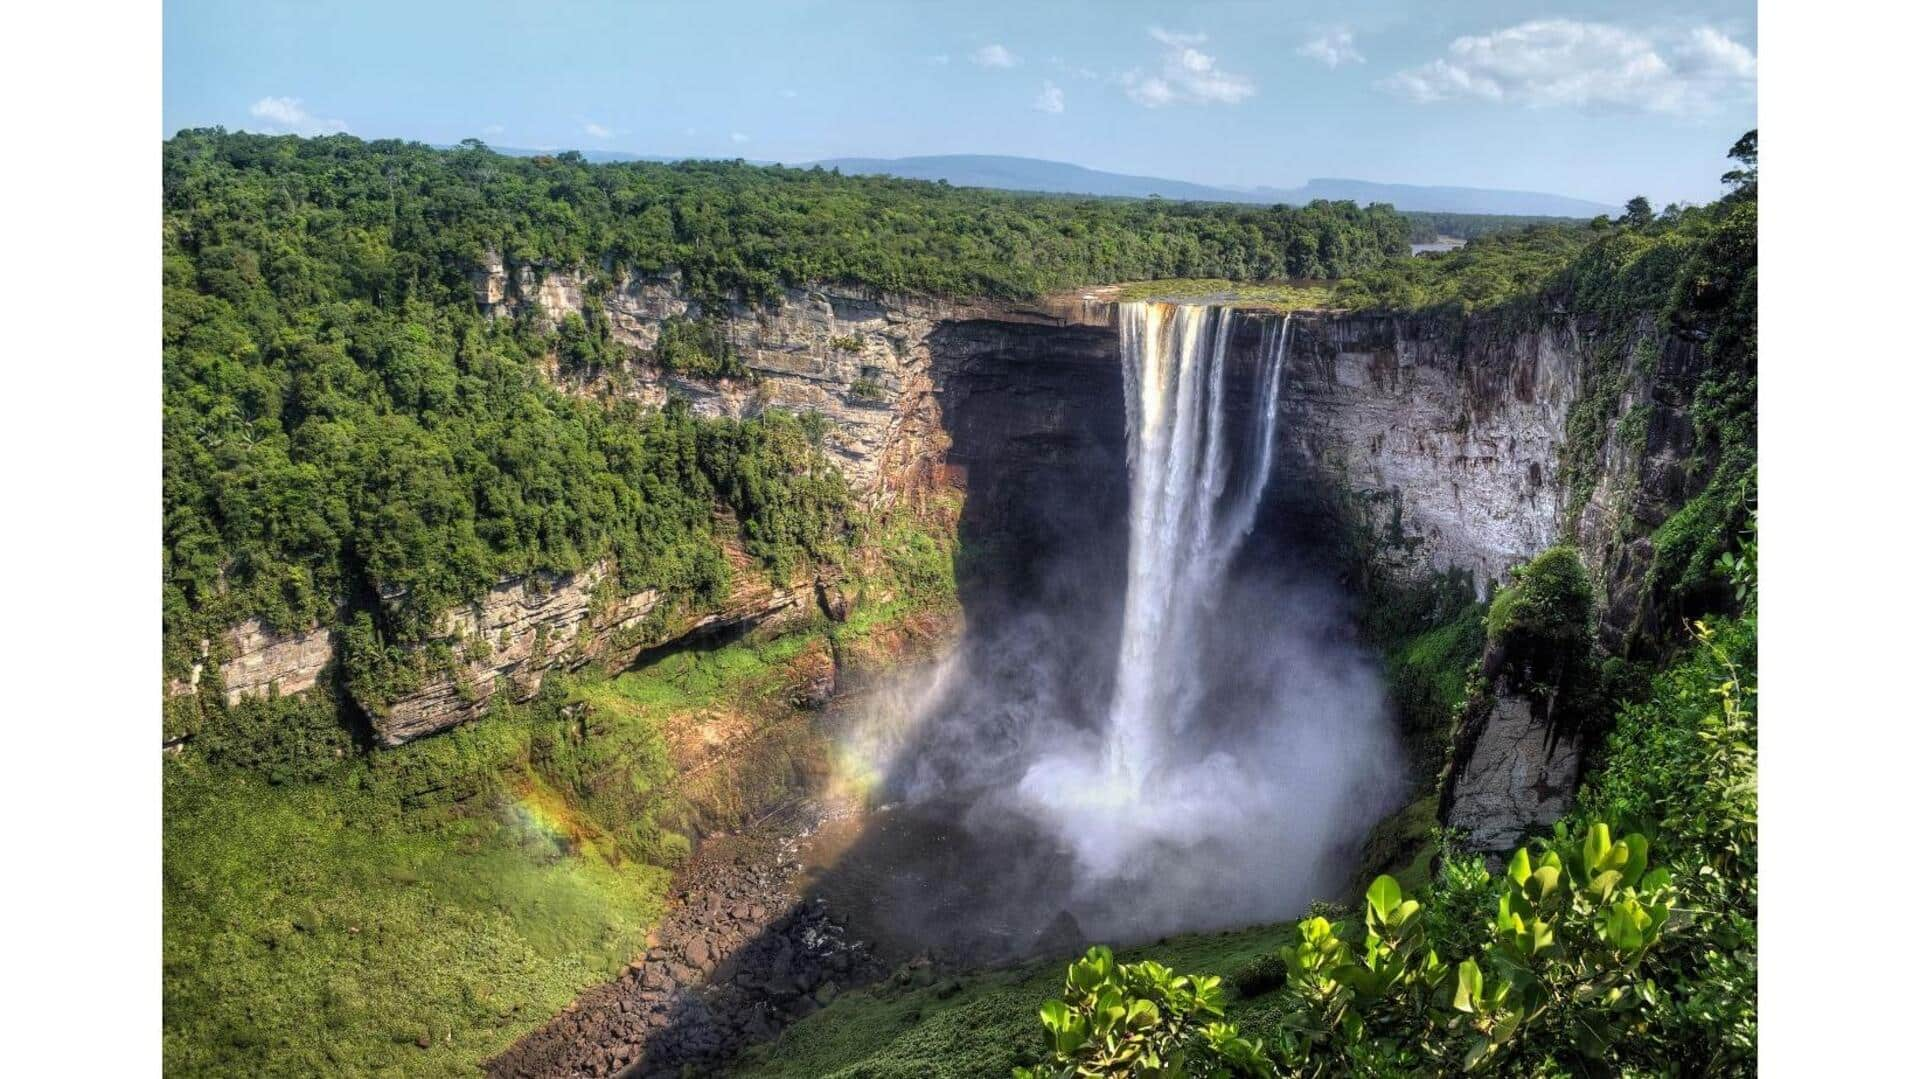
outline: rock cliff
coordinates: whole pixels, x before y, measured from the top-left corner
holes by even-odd
[[[669,319],[717,319],[751,377],[713,381],[676,376],[644,362],[620,370],[556,377],[560,384],[581,393],[621,395],[658,405],[670,394],[682,395],[702,415],[741,418],[771,408],[820,413],[832,422],[828,442],[854,490],[884,502],[899,490],[894,484],[934,451],[924,440],[938,431],[938,421],[930,416],[935,331],[948,323],[974,319],[1043,326],[1108,325],[1108,306],[1066,295],[1031,304],[960,301],[887,294],[851,285],[785,290],[771,302],[706,304],[689,296],[677,274],[626,277],[606,286],[580,271],[508,267],[491,255],[474,279],[476,300],[489,314],[512,315],[530,309],[549,321],[584,311],[587,296],[597,297],[616,342],[642,350],[654,349]]]
[[[1566,417],[1579,389],[1580,359],[1577,343],[1565,330],[1535,330],[1506,334],[1438,319],[1353,315],[1294,317],[1280,437],[1307,481],[1348,496],[1374,538],[1374,560],[1382,568],[1406,574],[1455,571],[1469,572],[1483,597],[1510,569],[1557,540],[1563,516],[1560,460]]]
[[[867,506],[884,511],[904,495],[939,488],[967,491],[970,475],[1001,477],[960,522],[968,548],[1006,538],[1009,526],[1037,530],[1031,541],[1069,543],[1124,520],[1111,503],[1124,495],[1124,426],[1113,304],[1075,293],[1028,304],[949,301],[837,286],[785,290],[769,302],[702,305],[673,274],[612,279],[590,271],[510,265],[491,256],[473,274],[475,302],[491,314],[557,320],[597,302],[613,338],[642,357],[615,370],[551,371],[555,383],[574,393],[661,402],[677,393],[703,414],[743,417],[771,408],[821,412],[836,461]],[[1604,582],[1603,610],[1636,611],[1636,548],[1621,541],[1620,515],[1670,512],[1671,497],[1642,497],[1684,453],[1684,397],[1658,393],[1654,378],[1623,386],[1652,410],[1647,466],[1619,438],[1607,442],[1599,482],[1579,512],[1571,513],[1560,451],[1589,360],[1580,330],[1566,323],[1521,330],[1470,321],[1320,312],[1294,315],[1280,428],[1289,490],[1339,499],[1367,523],[1381,570],[1408,576],[1453,569],[1468,572],[1481,592],[1572,527]],[[476,603],[444,614],[437,639],[421,647],[437,658],[422,688],[393,701],[365,702],[380,741],[397,744],[480,715],[497,686],[527,696],[555,663],[628,662],[637,651],[691,633],[785,617],[808,608],[812,581],[770,585],[749,571],[723,608],[664,625],[653,590],[620,595],[603,564],[569,578],[502,580]],[[250,622],[228,632],[217,656],[228,700],[316,685],[336,649],[329,626],[281,636]],[[644,359],[670,319],[705,319],[720,327],[749,377],[706,381],[670,374]],[[1235,352],[1253,356],[1264,315],[1243,320]],[[987,503],[1011,497],[1060,508],[1057,513]],[[1684,348],[1660,361],[1684,372]]]

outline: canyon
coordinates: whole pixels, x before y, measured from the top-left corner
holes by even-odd
[[[1598,328],[1551,314],[1520,328],[1469,318],[1301,310],[1292,313],[1273,446],[1274,494],[1259,526],[1290,529],[1333,561],[1358,555],[1365,571],[1411,583],[1432,574],[1464,574],[1482,598],[1518,564],[1557,541],[1575,542],[1600,586],[1601,640],[1626,651],[1653,601],[1639,592],[1648,558],[1647,534],[1689,496],[1687,405],[1699,347],[1643,324],[1633,329],[1637,352],[1652,357],[1617,381],[1615,416],[1638,415],[1636,432],[1613,423],[1598,451],[1590,493],[1570,490],[1564,471],[1568,418],[1590,380]],[[551,322],[599,303],[618,343],[649,350],[670,319],[716,320],[750,375],[710,381],[676,376],[643,363],[549,376],[571,393],[658,403],[677,393],[704,415],[741,417],[771,408],[822,414],[831,455],[866,508],[883,515],[949,492],[965,495],[960,541],[969,552],[1016,544],[1037,552],[1125,530],[1126,472],[1116,290],[1068,292],[1029,303],[953,301],[889,295],[846,285],[786,290],[772,302],[702,302],[672,274],[609,280],[604,274],[507,263],[491,255],[472,274],[475,302],[496,318],[528,313]],[[718,609],[661,618],[656,590],[619,595],[604,562],[578,574],[503,579],[478,601],[443,613],[435,644],[452,654],[416,690],[390,702],[364,702],[378,743],[393,746],[479,717],[496,691],[526,700],[555,666],[624,665],[644,650],[802,616],[829,599],[829,578],[769,582],[748,572]],[[1464,747],[1456,821],[1491,848],[1564,809],[1579,761],[1555,761],[1515,790],[1480,789],[1510,777],[1507,758],[1539,735],[1515,707],[1500,708],[1504,734]],[[277,633],[250,621],[203,645],[202,666],[217,669],[226,700],[306,691],[335,659],[335,635],[327,625]],[[1254,400],[1254,360],[1281,315],[1250,304],[1223,345],[1234,408]],[[198,679],[169,685],[174,694],[195,692]]]

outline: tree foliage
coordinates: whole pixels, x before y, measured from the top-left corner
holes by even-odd
[[[583,372],[628,360],[595,296],[551,326],[533,315],[491,320],[476,307],[472,279],[490,252],[517,266],[585,268],[603,284],[622,272],[677,271],[697,296],[761,299],[785,285],[841,281],[887,290],[1018,296],[1068,284],[1165,275],[1329,276],[1383,263],[1406,245],[1406,223],[1388,208],[1322,203],[1294,210],[1034,197],[737,163],[590,165],[578,156],[503,157],[472,141],[451,152],[398,141],[260,136],[212,130],[184,131],[163,146],[164,614],[169,669],[182,675],[202,640],[249,616],[279,631],[341,620],[340,607],[378,610],[383,645],[358,635],[360,657],[419,638],[437,613],[511,574],[574,572],[610,555],[627,587],[653,585],[700,603],[724,593],[731,571],[721,546],[733,537],[773,573],[835,550],[843,531],[848,492],[799,422],[774,413],[740,423],[701,419],[677,404],[660,411],[574,400],[545,385],[543,365]],[[747,372],[722,331],[709,320],[668,321],[653,360],[689,378],[741,377]]]
[[[1298,208],[1040,196],[732,162],[589,164],[577,153],[525,158],[497,155],[475,141],[449,152],[402,141],[259,136],[212,129],[181,132],[166,144],[164,163],[169,212],[242,197],[245,211],[317,227],[341,242],[351,261],[328,269],[391,297],[467,289],[467,275],[485,251],[500,252],[510,263],[605,267],[612,272],[679,269],[697,295],[760,298],[786,285],[841,281],[891,291],[1020,297],[1072,285],[1161,277],[1335,277],[1381,264],[1407,249],[1408,224],[1388,206],[1319,201]],[[255,248],[250,254],[271,262],[275,253]]]
[[[1470,955],[1446,960],[1428,942],[1422,903],[1385,874],[1368,888],[1360,921],[1336,923],[1315,915],[1297,923],[1297,942],[1278,951],[1286,973],[1272,1048],[1223,1022],[1217,978],[1179,976],[1151,961],[1116,967],[1110,952],[1098,947],[1067,969],[1067,999],[1047,1002],[1040,1012],[1051,1056],[1038,1070],[1016,1070],[1016,1076],[1180,1077],[1351,1074],[1400,1075],[1511,1070],[1607,1069],[1621,1060],[1617,1043],[1645,1030],[1656,989],[1644,969],[1676,914],[1672,873],[1649,867],[1649,842],[1637,832],[1616,839],[1606,824],[1595,822],[1577,836],[1563,826],[1535,849],[1518,849],[1498,882],[1484,878],[1498,900]]]
[[[1063,999],[1050,1000],[1039,1009],[1051,1055],[1041,1065],[1014,1069],[1015,1079],[1073,1079],[1080,1076],[1123,1076],[1144,1079],[1176,1079],[1277,1074],[1263,1044],[1240,1037],[1235,1026],[1220,1021],[1224,991],[1219,977],[1178,975],[1165,965],[1150,960],[1118,965],[1110,948],[1095,946],[1067,969]]]

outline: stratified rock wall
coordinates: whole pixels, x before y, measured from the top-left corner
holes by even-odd
[[[1057,513],[970,504],[962,523],[970,549],[992,545],[1010,521],[1068,523],[1075,543],[1121,519],[1107,503],[1124,495],[1124,422],[1113,304],[1071,294],[1031,304],[893,296],[850,285],[787,289],[769,302],[702,304],[675,274],[621,277],[591,270],[511,265],[490,255],[473,273],[475,302],[488,313],[556,320],[598,302],[613,336],[639,357],[612,370],[549,371],[568,392],[660,404],[677,394],[706,416],[749,417],[772,407],[825,416],[831,452],[861,500],[880,513],[917,491],[966,490],[969,470],[999,476],[995,491],[1057,503]],[[1434,571],[1465,570],[1483,595],[1518,564],[1562,537],[1570,521],[1603,589],[1602,610],[1637,611],[1637,548],[1620,541],[1622,514],[1640,521],[1672,511],[1678,464],[1686,454],[1685,394],[1674,392],[1693,355],[1682,345],[1661,346],[1659,370],[1677,375],[1631,379],[1625,392],[1653,418],[1645,446],[1609,439],[1599,486],[1579,513],[1570,513],[1560,462],[1567,421],[1588,362],[1581,333],[1564,319],[1520,330],[1484,321],[1321,312],[1295,314],[1281,409],[1278,489],[1332,492],[1366,519],[1379,570],[1412,578]],[[569,577],[504,579],[477,602],[445,613],[436,639],[420,646],[441,658],[423,689],[397,700],[365,702],[380,740],[392,745],[480,716],[496,691],[530,696],[553,664],[628,661],[637,650],[717,626],[751,624],[807,608],[812,581],[770,583],[743,567],[740,590],[722,607],[664,626],[655,589],[621,594],[604,563]],[[279,636],[250,621],[228,631],[218,658],[227,700],[310,689],[335,656],[335,634],[326,626]],[[646,358],[669,319],[713,319],[742,359],[749,377],[705,381],[668,374]],[[1278,316],[1248,313],[1232,346],[1248,359]],[[194,682],[175,682],[168,692],[195,693]],[[960,427],[946,412],[961,402]]]
[[[1514,566],[1555,542],[1564,517],[1558,467],[1567,414],[1578,392],[1581,358],[1573,334],[1553,329],[1501,334],[1444,320],[1388,316],[1303,316],[1293,319],[1280,431],[1294,463],[1316,481],[1353,497],[1378,544],[1374,557],[1381,567],[1409,574],[1455,570],[1470,572],[1483,595]]]
[[[640,350],[654,349],[665,322],[681,318],[718,320],[751,376],[743,379],[705,380],[676,376],[644,362],[616,372],[554,373],[557,383],[581,393],[619,395],[657,406],[676,393],[702,415],[741,418],[772,408],[821,414],[830,421],[828,444],[852,488],[872,500],[889,501],[906,475],[888,474],[887,463],[908,464],[936,449],[922,443],[939,425],[930,421],[933,334],[952,321],[980,318],[1042,326],[1109,325],[1109,308],[1069,297],[1036,304],[961,301],[888,294],[849,284],[785,290],[771,302],[704,304],[688,295],[678,274],[624,277],[596,292],[615,341]],[[489,312],[508,316],[531,306],[550,321],[584,310],[585,297],[596,294],[583,272],[520,267],[511,271],[495,258],[475,278],[476,300]]]
[[[737,572],[735,589],[723,607],[678,624],[648,623],[663,598],[654,588],[622,596],[608,577],[613,568],[605,561],[573,575],[538,574],[502,582],[477,602],[448,611],[423,649],[441,645],[454,659],[449,669],[434,670],[420,689],[392,702],[361,701],[382,744],[394,746],[484,715],[496,691],[522,701],[536,694],[546,673],[557,666],[575,668],[594,660],[622,666],[645,647],[718,628],[768,624],[806,614],[815,592],[812,579],[792,588],[774,588],[752,575]]]
[[[258,619],[249,619],[225,633],[226,660],[220,667],[227,705],[233,705],[248,697],[264,697],[276,692],[288,696],[313,687],[333,657],[333,632],[324,626],[283,634],[274,633]]]

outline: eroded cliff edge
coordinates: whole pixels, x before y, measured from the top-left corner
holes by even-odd
[[[1619,406],[1593,463],[1568,482],[1568,421],[1590,382],[1598,328],[1562,318],[1522,327],[1451,317],[1302,312],[1293,314],[1279,447],[1297,503],[1361,524],[1374,568],[1402,577],[1465,572],[1482,596],[1515,565],[1562,538],[1576,541],[1602,589],[1602,638],[1624,648],[1651,606],[1640,592],[1647,533],[1689,497],[1689,345],[1641,326],[1639,354],[1655,357],[1618,382]],[[1124,460],[1113,304],[1074,293],[1031,304],[963,302],[883,294],[842,285],[788,290],[770,302],[702,303],[673,275],[622,278],[488,260],[473,273],[475,303],[491,315],[557,321],[595,305],[620,345],[650,351],[669,322],[695,319],[718,326],[748,374],[701,380],[643,362],[577,371],[553,363],[548,376],[571,393],[658,403],[679,394],[700,414],[740,417],[775,408],[823,415],[826,445],[863,504],[877,512],[943,490],[966,491],[969,471],[984,466],[1054,481],[1027,484],[1039,497],[1068,498],[1076,473],[1101,454]],[[621,594],[604,563],[576,575],[510,578],[440,619],[435,672],[417,691],[367,709],[378,741],[394,745],[481,716],[495,691],[528,698],[554,665],[626,664],[639,652],[686,636],[802,615],[833,582],[810,575],[778,582],[747,572],[718,609],[664,618],[654,589]],[[202,667],[219,677],[176,680],[170,692],[218,691],[229,701],[314,687],[337,655],[333,626],[276,635],[249,621],[206,643]],[[990,400],[967,421],[977,427],[958,454],[943,400]],[[1250,357],[1270,312],[1244,320],[1234,351]]]

